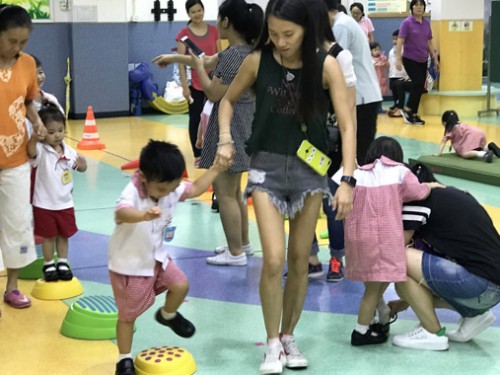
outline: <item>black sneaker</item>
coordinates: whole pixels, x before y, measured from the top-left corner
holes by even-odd
[[[401,113],[403,118],[405,122],[409,124],[414,125],[414,118],[411,112],[407,112],[406,110],[402,109],[401,108]]]
[[[189,338],[193,336],[195,332],[195,328],[193,324],[182,316],[178,311],[175,317],[169,320],[164,319],[161,313],[161,308],[156,312],[155,319],[161,324],[167,326],[170,328],[178,335],[185,338]]]
[[[134,364],[132,359],[130,358],[125,358],[121,360],[116,364],[116,366],[115,375],[136,375]]]
[[[425,123],[425,121],[420,118],[417,114],[413,114],[412,117],[413,115],[413,124],[418,125],[424,125]]]
[[[44,280],[47,282],[54,282],[58,280],[58,273],[56,267],[54,263],[51,264],[45,265],[44,265],[42,269],[44,276]]]
[[[214,193],[212,195],[212,203],[211,207],[212,211],[217,212],[219,212],[219,205],[216,197]]]
[[[494,153],[496,157],[500,157],[500,148],[494,143],[492,142],[488,144],[488,150],[490,150]]]
[[[58,262],[57,265],[57,274],[59,279],[64,281],[68,281],[72,280],[73,276],[73,275],[68,263],[64,262]]]
[[[358,346],[376,344],[380,344],[386,342],[388,338],[388,335],[380,332],[375,332],[370,329],[364,334],[360,333],[354,329],[351,335],[351,346]],[[376,335],[372,335],[373,332]]]
[[[492,150],[488,150],[484,156],[483,157],[484,161],[488,163],[492,163],[493,161],[493,156],[494,154]]]
[[[342,261],[332,256],[329,263],[329,267],[326,279],[327,282],[338,282],[342,280],[343,280],[344,276],[343,271],[343,266]]]
[[[316,279],[321,278],[323,274],[322,265],[321,263],[316,265],[309,263],[308,274],[308,278],[311,279]],[[283,274],[283,278],[286,279],[288,274],[288,272],[286,272]]]

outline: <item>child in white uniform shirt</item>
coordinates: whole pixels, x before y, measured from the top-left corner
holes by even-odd
[[[28,144],[28,153],[31,160],[31,165],[35,170],[35,178],[33,188],[33,196],[34,230],[35,234],[44,238],[42,246],[44,258],[43,272],[46,281],[71,280],[73,275],[67,262],[68,254],[68,238],[77,232],[72,192],[73,188],[72,169],[83,173],[87,168],[86,160],[73,149],[64,143],[65,131],[65,117],[56,104],[46,101],[39,112],[39,116],[47,129],[47,133],[42,142],[36,135],[32,136]],[[58,256],[57,266],[54,262],[54,248]]]
[[[189,284],[183,272],[175,265],[163,243],[172,240],[175,228],[172,224],[173,212],[178,202],[188,198],[196,197],[205,192],[219,174],[228,168],[229,163],[223,165],[217,157],[213,166],[193,183],[180,182],[186,165],[184,159],[177,146],[164,142],[151,140],[141,151],[139,167],[119,198],[115,212],[116,226],[109,243],[109,260],[110,280],[118,309],[117,338],[119,357],[116,367],[116,375],[135,374],[131,352],[134,324],[135,320],[153,304],[156,296],[168,290],[165,306],[157,311],[155,317],[159,323],[169,327],[179,336],[187,338],[195,334],[195,327],[177,311],[188,292]]]

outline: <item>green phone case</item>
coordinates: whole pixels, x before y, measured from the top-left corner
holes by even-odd
[[[307,140],[303,140],[297,152],[297,156],[307,164],[320,175],[323,176],[327,173],[328,169],[331,164],[331,159],[326,155],[318,149]]]

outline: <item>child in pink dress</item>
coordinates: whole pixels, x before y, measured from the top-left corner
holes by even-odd
[[[467,159],[472,158],[481,158],[488,163],[492,163],[493,159],[493,154],[500,158],[500,149],[495,143],[491,142],[485,147],[487,142],[485,133],[482,129],[466,124],[460,122],[457,113],[453,110],[448,110],[443,113],[442,118],[442,123],[445,128],[445,132],[438,149],[438,156],[442,155],[447,142],[451,140],[451,145],[459,156]]]
[[[376,311],[383,302],[382,296],[389,283],[407,280],[405,244],[402,216],[402,206],[404,202],[425,199],[434,185],[420,182],[403,163],[403,152],[398,142],[390,137],[378,137],[370,146],[367,152],[366,164],[358,168],[354,173],[357,183],[353,192],[354,207],[352,212],[346,219],[344,224],[345,236],[345,256],[347,266],[345,276],[353,280],[364,282],[365,291],[359,306],[357,324],[351,335],[351,345],[355,346],[384,343],[388,337],[388,326],[371,324]],[[332,177],[335,182],[340,183],[342,169]]]
[[[372,58],[380,88],[383,96],[386,96],[390,94],[389,88],[387,82],[387,70],[389,66],[388,60],[383,52],[379,43],[377,42],[371,42],[370,46]]]

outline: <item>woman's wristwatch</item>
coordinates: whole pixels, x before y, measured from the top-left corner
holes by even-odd
[[[356,184],[357,180],[352,176],[342,176],[340,180],[341,182],[345,182],[353,188],[357,185]]]

